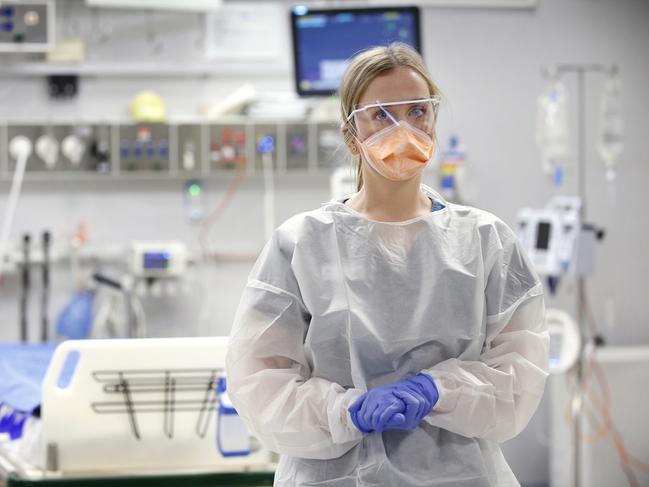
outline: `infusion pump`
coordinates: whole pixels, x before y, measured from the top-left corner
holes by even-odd
[[[521,208],[517,216],[517,226],[519,239],[539,274],[550,276],[559,276],[567,273],[582,275],[591,273],[594,268],[595,241],[602,236],[602,231],[596,231],[592,225],[583,224],[580,217],[581,201],[579,197],[561,196],[555,196],[544,209]]]

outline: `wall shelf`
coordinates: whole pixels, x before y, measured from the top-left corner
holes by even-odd
[[[189,119],[185,122],[155,123],[137,123],[123,121],[59,120],[25,121],[0,123],[0,181],[11,181],[15,163],[8,155],[9,141],[16,136],[26,136],[34,146],[40,137],[47,136],[56,140],[60,149],[68,136],[75,135],[85,148],[76,166],[59,151],[55,165],[50,170],[35,151],[28,159],[25,180],[46,182],[65,181],[177,181],[195,179],[228,180],[236,175],[236,167],[244,167],[246,177],[263,177],[263,158],[258,148],[258,143],[266,138],[273,138],[271,158],[273,173],[279,177],[315,177],[331,174],[332,170],[344,161],[340,149],[343,145],[338,123],[333,121],[291,120],[276,121],[255,119],[239,116],[220,121]]]
[[[290,67],[271,62],[255,61],[244,64],[229,62],[217,62],[211,61],[203,63],[172,63],[168,62],[128,64],[115,62],[114,63],[55,64],[43,62],[35,62],[9,63],[4,65],[0,71],[0,77],[40,77],[54,75],[77,75],[83,77],[148,77],[191,78],[202,77],[235,78],[257,76],[284,78],[290,75]]]

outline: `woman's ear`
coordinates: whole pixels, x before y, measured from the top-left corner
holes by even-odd
[[[340,130],[343,137],[343,140],[347,147],[350,152],[355,155],[359,153],[358,147],[356,146],[356,142],[352,136],[348,140],[349,128],[347,122],[343,122],[340,126]]]

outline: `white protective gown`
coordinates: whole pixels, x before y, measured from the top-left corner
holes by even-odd
[[[519,485],[497,444],[517,435],[527,424],[540,401],[548,371],[548,335],[545,323],[542,285],[512,230],[496,216],[476,208],[447,203],[436,193],[422,185],[426,195],[445,204],[447,208],[403,222],[374,222],[336,200],[290,218],[274,232],[251,272],[237,312],[226,361],[229,394],[242,419],[267,448],[282,455],[275,477],[275,486],[400,486],[502,487]],[[365,391],[422,372],[433,376],[440,399],[416,430],[362,434],[354,426],[346,409]]]

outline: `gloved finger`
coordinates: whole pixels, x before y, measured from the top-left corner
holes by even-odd
[[[422,373],[406,380],[409,386],[410,387],[418,389],[421,393],[431,404],[431,410],[439,399],[439,394],[433,378],[429,375]]]
[[[412,418],[408,418],[408,425],[411,430],[417,427],[428,413],[432,407],[431,402],[427,399],[425,395],[419,394],[411,393],[413,397],[417,400],[417,406],[416,411]]]
[[[408,390],[414,394],[423,394],[423,391],[420,385],[416,383],[408,382],[405,387]]]
[[[419,406],[416,415],[416,423],[419,424],[423,418],[427,415],[431,407],[431,403],[423,393],[419,393],[417,394],[412,394],[417,398],[419,402]]]
[[[376,394],[373,394],[370,392],[364,403],[358,413],[359,420],[367,429],[372,430],[372,416],[374,412],[378,407],[378,403],[376,399]]]
[[[405,408],[405,406],[401,400],[395,397],[386,406],[377,408],[372,417],[372,426],[375,431],[383,431],[388,420],[393,417],[394,414],[401,413]]]
[[[420,401],[415,395],[408,391],[404,389],[394,390],[394,395],[403,401],[405,405],[405,410],[404,414],[407,424],[409,425],[415,422],[417,414],[420,408]]]
[[[363,393],[348,409],[349,413],[353,423],[356,428],[363,433],[368,433],[367,428],[363,427],[366,425],[361,424],[358,417],[358,414],[364,403],[366,399],[367,393]]]
[[[422,386],[418,382],[414,381],[409,381],[408,385],[406,389],[414,395],[421,403],[421,409],[418,413],[425,415],[432,406],[430,400],[424,391]]]
[[[388,420],[393,414],[403,412],[405,409],[405,405],[402,400],[392,394],[388,394],[379,404],[379,406],[374,413],[372,418],[373,424],[381,424]]]
[[[422,384],[422,381],[426,381],[426,379],[422,377],[417,377],[411,380],[413,387],[416,387],[419,392],[419,396],[422,401],[422,407],[418,414],[420,422],[426,416],[427,416],[434,405],[432,401],[431,395],[425,388],[424,384]]]
[[[369,391],[364,395],[364,399],[357,412],[359,418],[364,418],[369,410],[373,411],[376,407],[376,400],[374,391]]]
[[[371,432],[369,428],[358,418],[358,412],[352,412],[354,413],[350,413],[350,416],[354,425],[360,432],[365,433],[369,433]]]
[[[349,411],[351,420],[355,427],[360,431],[363,431],[358,423],[356,411],[351,411],[349,408],[348,411]]]
[[[400,413],[396,413],[388,420],[384,426],[384,430],[391,429],[403,429],[405,422],[405,418],[404,414]]]
[[[421,403],[421,407],[416,417],[417,419],[417,424],[421,423],[421,422],[428,414],[431,409],[431,403],[427,399],[423,399]]]

